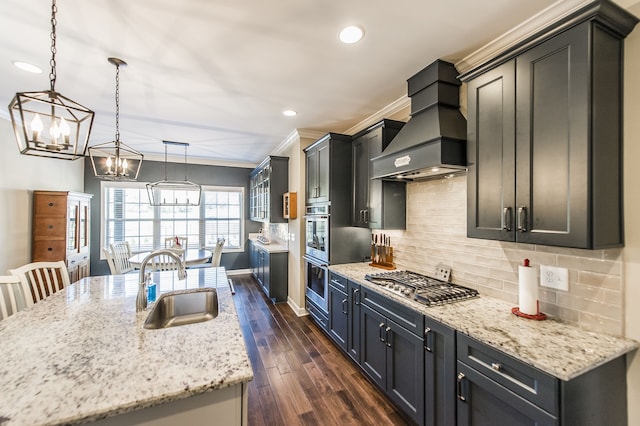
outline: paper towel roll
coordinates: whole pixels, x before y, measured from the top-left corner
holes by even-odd
[[[536,268],[519,265],[519,311],[524,314],[531,315],[538,315],[538,290],[536,272]]]

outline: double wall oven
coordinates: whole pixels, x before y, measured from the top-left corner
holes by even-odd
[[[305,271],[306,297],[325,312],[328,311],[327,303],[328,289],[328,274],[330,239],[330,206],[326,204],[306,206],[305,223]]]

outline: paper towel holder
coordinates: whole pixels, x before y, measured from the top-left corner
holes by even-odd
[[[513,307],[511,310],[512,313],[517,316],[529,319],[538,320],[538,321],[543,320],[547,318],[546,314],[539,312],[537,314],[533,315],[527,314],[520,312],[519,307]]]

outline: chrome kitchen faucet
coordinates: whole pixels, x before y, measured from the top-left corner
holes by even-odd
[[[136,312],[144,311],[147,307],[147,301],[145,272],[146,266],[150,259],[159,255],[168,255],[176,260],[177,265],[178,277],[179,280],[183,280],[186,278],[187,274],[185,265],[181,257],[176,252],[166,249],[158,250],[152,252],[143,259],[140,265],[138,294],[136,300]]]

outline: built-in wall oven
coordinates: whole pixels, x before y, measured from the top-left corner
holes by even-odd
[[[328,313],[328,264],[308,256],[305,256],[305,271],[306,293],[307,298],[326,313]]]
[[[305,222],[305,259],[306,265],[305,269],[306,295],[311,301],[324,311],[328,311],[327,305],[328,283],[329,248],[330,228],[330,212],[328,204],[320,204],[318,205],[311,205],[306,207]]]

